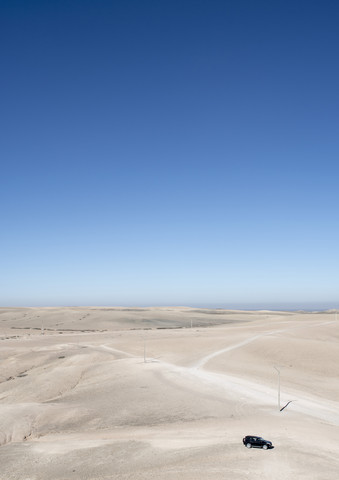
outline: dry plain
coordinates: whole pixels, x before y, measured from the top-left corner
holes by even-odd
[[[334,311],[311,312],[234,311],[185,308],[134,308],[67,307],[61,308],[0,308],[0,480],[125,480],[129,479],[180,480],[262,479],[339,480],[339,321]],[[241,440],[246,435],[259,435],[272,441],[275,447],[271,450],[246,449]],[[290,402],[281,412],[278,406],[278,373],[274,367],[280,371],[280,409]]]

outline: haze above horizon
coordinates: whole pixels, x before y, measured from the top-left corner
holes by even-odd
[[[2,141],[0,306],[93,305],[177,305],[237,308],[256,305],[260,308],[339,308],[338,146],[339,66],[336,60],[339,42],[339,4],[331,1],[201,1],[109,0],[33,1],[0,1],[0,33],[2,44]]]

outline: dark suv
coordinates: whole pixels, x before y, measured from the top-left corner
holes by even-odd
[[[269,449],[274,448],[271,442],[262,438],[263,437],[253,436],[247,436],[243,438],[243,444],[248,448],[256,447],[257,448],[262,448],[266,450]]]

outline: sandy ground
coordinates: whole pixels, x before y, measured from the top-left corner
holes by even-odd
[[[334,312],[255,312],[174,308],[0,308],[0,480],[62,480],[155,479],[159,480],[236,479],[302,479],[339,480],[339,323]],[[275,447],[271,450],[247,449],[242,445],[244,435],[259,435],[272,441]],[[281,412],[278,406],[278,373],[275,366],[280,370],[280,409],[290,402]]]

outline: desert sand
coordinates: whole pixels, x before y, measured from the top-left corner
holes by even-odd
[[[61,308],[0,308],[0,480],[99,480],[118,479],[191,480],[259,479],[339,480],[339,321],[334,311],[320,312],[233,311],[184,308],[138,308],[67,307]],[[257,435],[273,441],[273,450],[245,449],[241,439],[246,435]],[[278,394],[278,373],[274,366],[280,371],[280,400]]]

